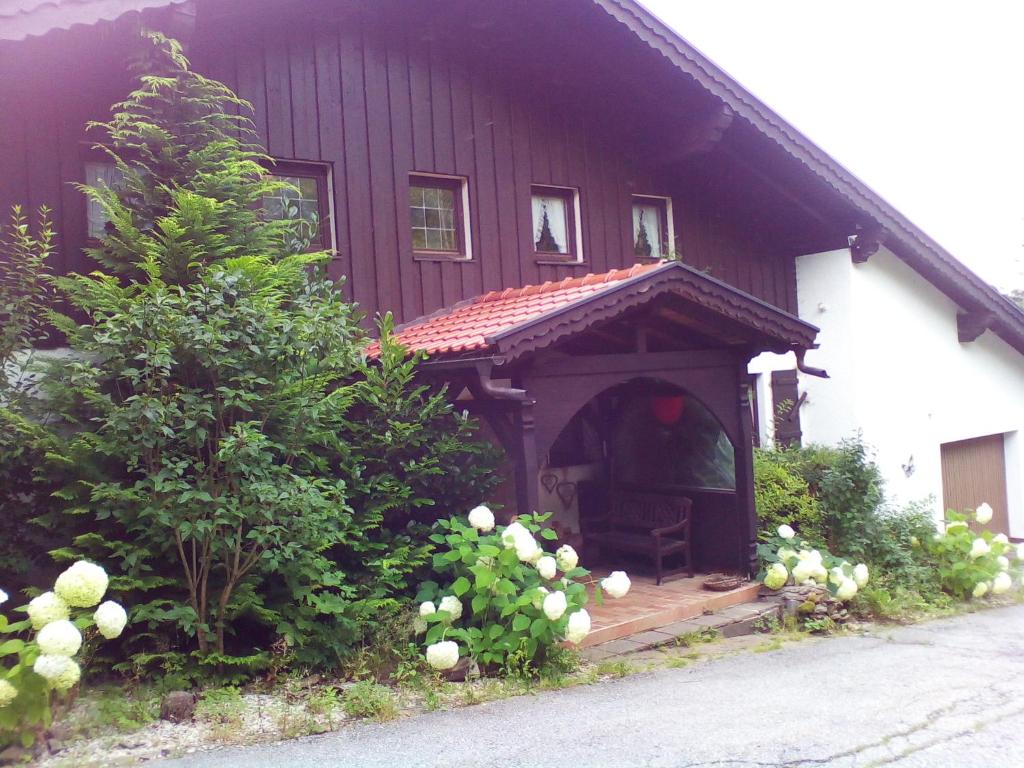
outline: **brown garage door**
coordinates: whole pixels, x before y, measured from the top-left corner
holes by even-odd
[[[986,527],[994,531],[1009,534],[1008,523],[1004,438],[1002,434],[942,444],[941,449],[944,508],[959,511],[975,508],[985,501],[994,509],[993,520]]]

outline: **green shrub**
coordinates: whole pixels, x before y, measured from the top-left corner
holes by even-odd
[[[369,680],[365,680],[356,683],[344,691],[342,702],[343,709],[348,716],[359,718],[371,718],[381,721],[394,719],[398,713],[398,705],[395,693],[389,688]]]
[[[92,563],[79,562],[59,575],[52,590],[43,593],[16,611],[27,614],[27,618],[12,622],[0,612],[0,638],[7,636],[0,644],[0,747],[14,744],[30,747],[52,722],[54,707],[69,698],[69,692],[79,684],[82,670],[76,658],[85,643],[92,645],[101,639],[112,639],[120,635],[127,619],[125,611],[111,600],[100,605],[109,581],[103,569]],[[8,601],[8,595],[0,589],[0,605]]]
[[[921,540],[918,545],[932,562],[943,590],[957,599],[964,600],[1002,594],[1020,586],[1022,570],[1024,566],[1024,552],[1010,544],[1006,536],[986,530],[976,533],[969,528],[968,522],[981,518],[986,524],[992,515],[989,508],[988,519],[983,519],[979,509],[961,514],[953,511],[947,511],[945,530]]]
[[[449,644],[447,649],[472,658],[485,673],[501,669],[513,675],[535,674],[547,662],[548,650],[565,639],[578,643],[590,630],[590,617],[583,607],[588,599],[586,586],[578,580],[590,573],[578,565],[576,553],[569,547],[560,548],[556,556],[546,555],[535,534],[548,541],[557,538],[553,530],[540,528],[547,515],[521,516],[517,521],[495,533],[493,515],[483,507],[472,510],[468,526],[459,517],[438,520],[431,540],[437,545],[433,560],[434,573],[445,580],[446,587],[433,580],[423,584],[417,597],[425,638],[428,663],[441,669],[450,667],[455,657],[435,661],[431,654]],[[595,586],[599,600],[603,586],[610,594],[619,591],[605,583]],[[618,574],[623,589],[629,590],[625,574]],[[555,578],[559,569],[565,574],[562,579]],[[462,641],[456,650],[450,643]]]
[[[382,318],[379,356],[368,360],[358,311],[324,275],[325,253],[296,253],[295,222],[264,221],[258,202],[282,186],[262,169],[268,158],[254,150],[250,107],[223,85],[192,72],[176,43],[148,34],[140,85],[103,126],[108,150],[126,180],[123,187],[85,189],[110,221],[92,256],[117,274],[70,275],[55,281],[70,306],[88,321],[59,320],[76,357],[54,370],[47,382],[52,401],[76,432],[67,446],[94,474],[76,478],[86,498],[73,495],[63,521],[75,534],[72,544],[54,552],[59,559],[90,555],[119,565],[113,589],[132,596],[138,629],[124,642],[122,672],[235,681],[290,663],[335,668],[373,630],[399,613],[412,591],[411,575],[429,561],[424,529],[415,525],[494,486],[492,451],[470,440],[474,425],[456,413],[446,394],[416,381],[416,362],[391,336],[391,317]]]
[[[760,528],[764,536],[772,536],[780,525],[787,524],[799,531],[801,535],[813,541],[823,541],[823,525],[821,507],[811,494],[807,482],[790,468],[790,451],[756,450],[754,462],[755,480],[755,499]]]

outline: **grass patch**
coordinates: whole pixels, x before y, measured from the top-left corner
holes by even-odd
[[[397,697],[392,688],[367,680],[356,683],[345,691],[342,701],[344,712],[351,717],[374,719],[380,721],[391,720],[398,716],[398,704]]]

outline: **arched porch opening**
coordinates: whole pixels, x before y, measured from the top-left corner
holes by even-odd
[[[624,496],[650,493],[690,499],[692,504],[691,556],[698,570],[743,569],[743,563],[738,561],[737,456],[725,423],[691,390],[657,375],[630,376],[597,392],[567,418],[549,446],[540,444],[539,509],[550,513],[559,530],[571,532],[573,541],[582,548],[589,565],[600,568],[621,566],[640,573],[652,570],[652,560],[597,543],[607,525],[610,504]],[[668,565],[685,564],[685,558],[670,558]],[[557,425],[555,420],[541,434],[550,434]]]

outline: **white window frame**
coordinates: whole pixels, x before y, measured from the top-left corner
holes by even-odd
[[[417,177],[427,179],[436,179],[455,183],[459,185],[461,201],[461,216],[463,253],[450,255],[414,250],[414,256],[417,260],[462,261],[473,261],[472,234],[470,216],[470,204],[469,181],[466,176],[419,171],[414,170],[408,174],[408,186],[416,186],[413,182]],[[408,189],[404,198],[408,217]]]
[[[667,241],[663,247],[668,249],[662,253],[659,258],[663,259],[675,252],[675,233],[672,203],[672,198],[668,196],[649,194],[632,194],[630,212],[630,227],[631,233],[633,226],[633,206],[637,203],[646,200],[655,201],[664,206],[665,216],[665,228]],[[636,238],[634,232],[632,240],[635,244]]]
[[[552,253],[550,254],[534,252],[535,262],[540,263],[571,264],[584,262],[584,254],[580,191],[578,187],[551,184],[533,183],[530,186],[530,217],[531,241],[535,239],[534,225],[532,211],[532,200],[538,194],[534,192],[534,188],[557,190],[566,193],[567,198],[571,196],[573,221],[571,225],[574,236],[574,252],[563,254]]]

